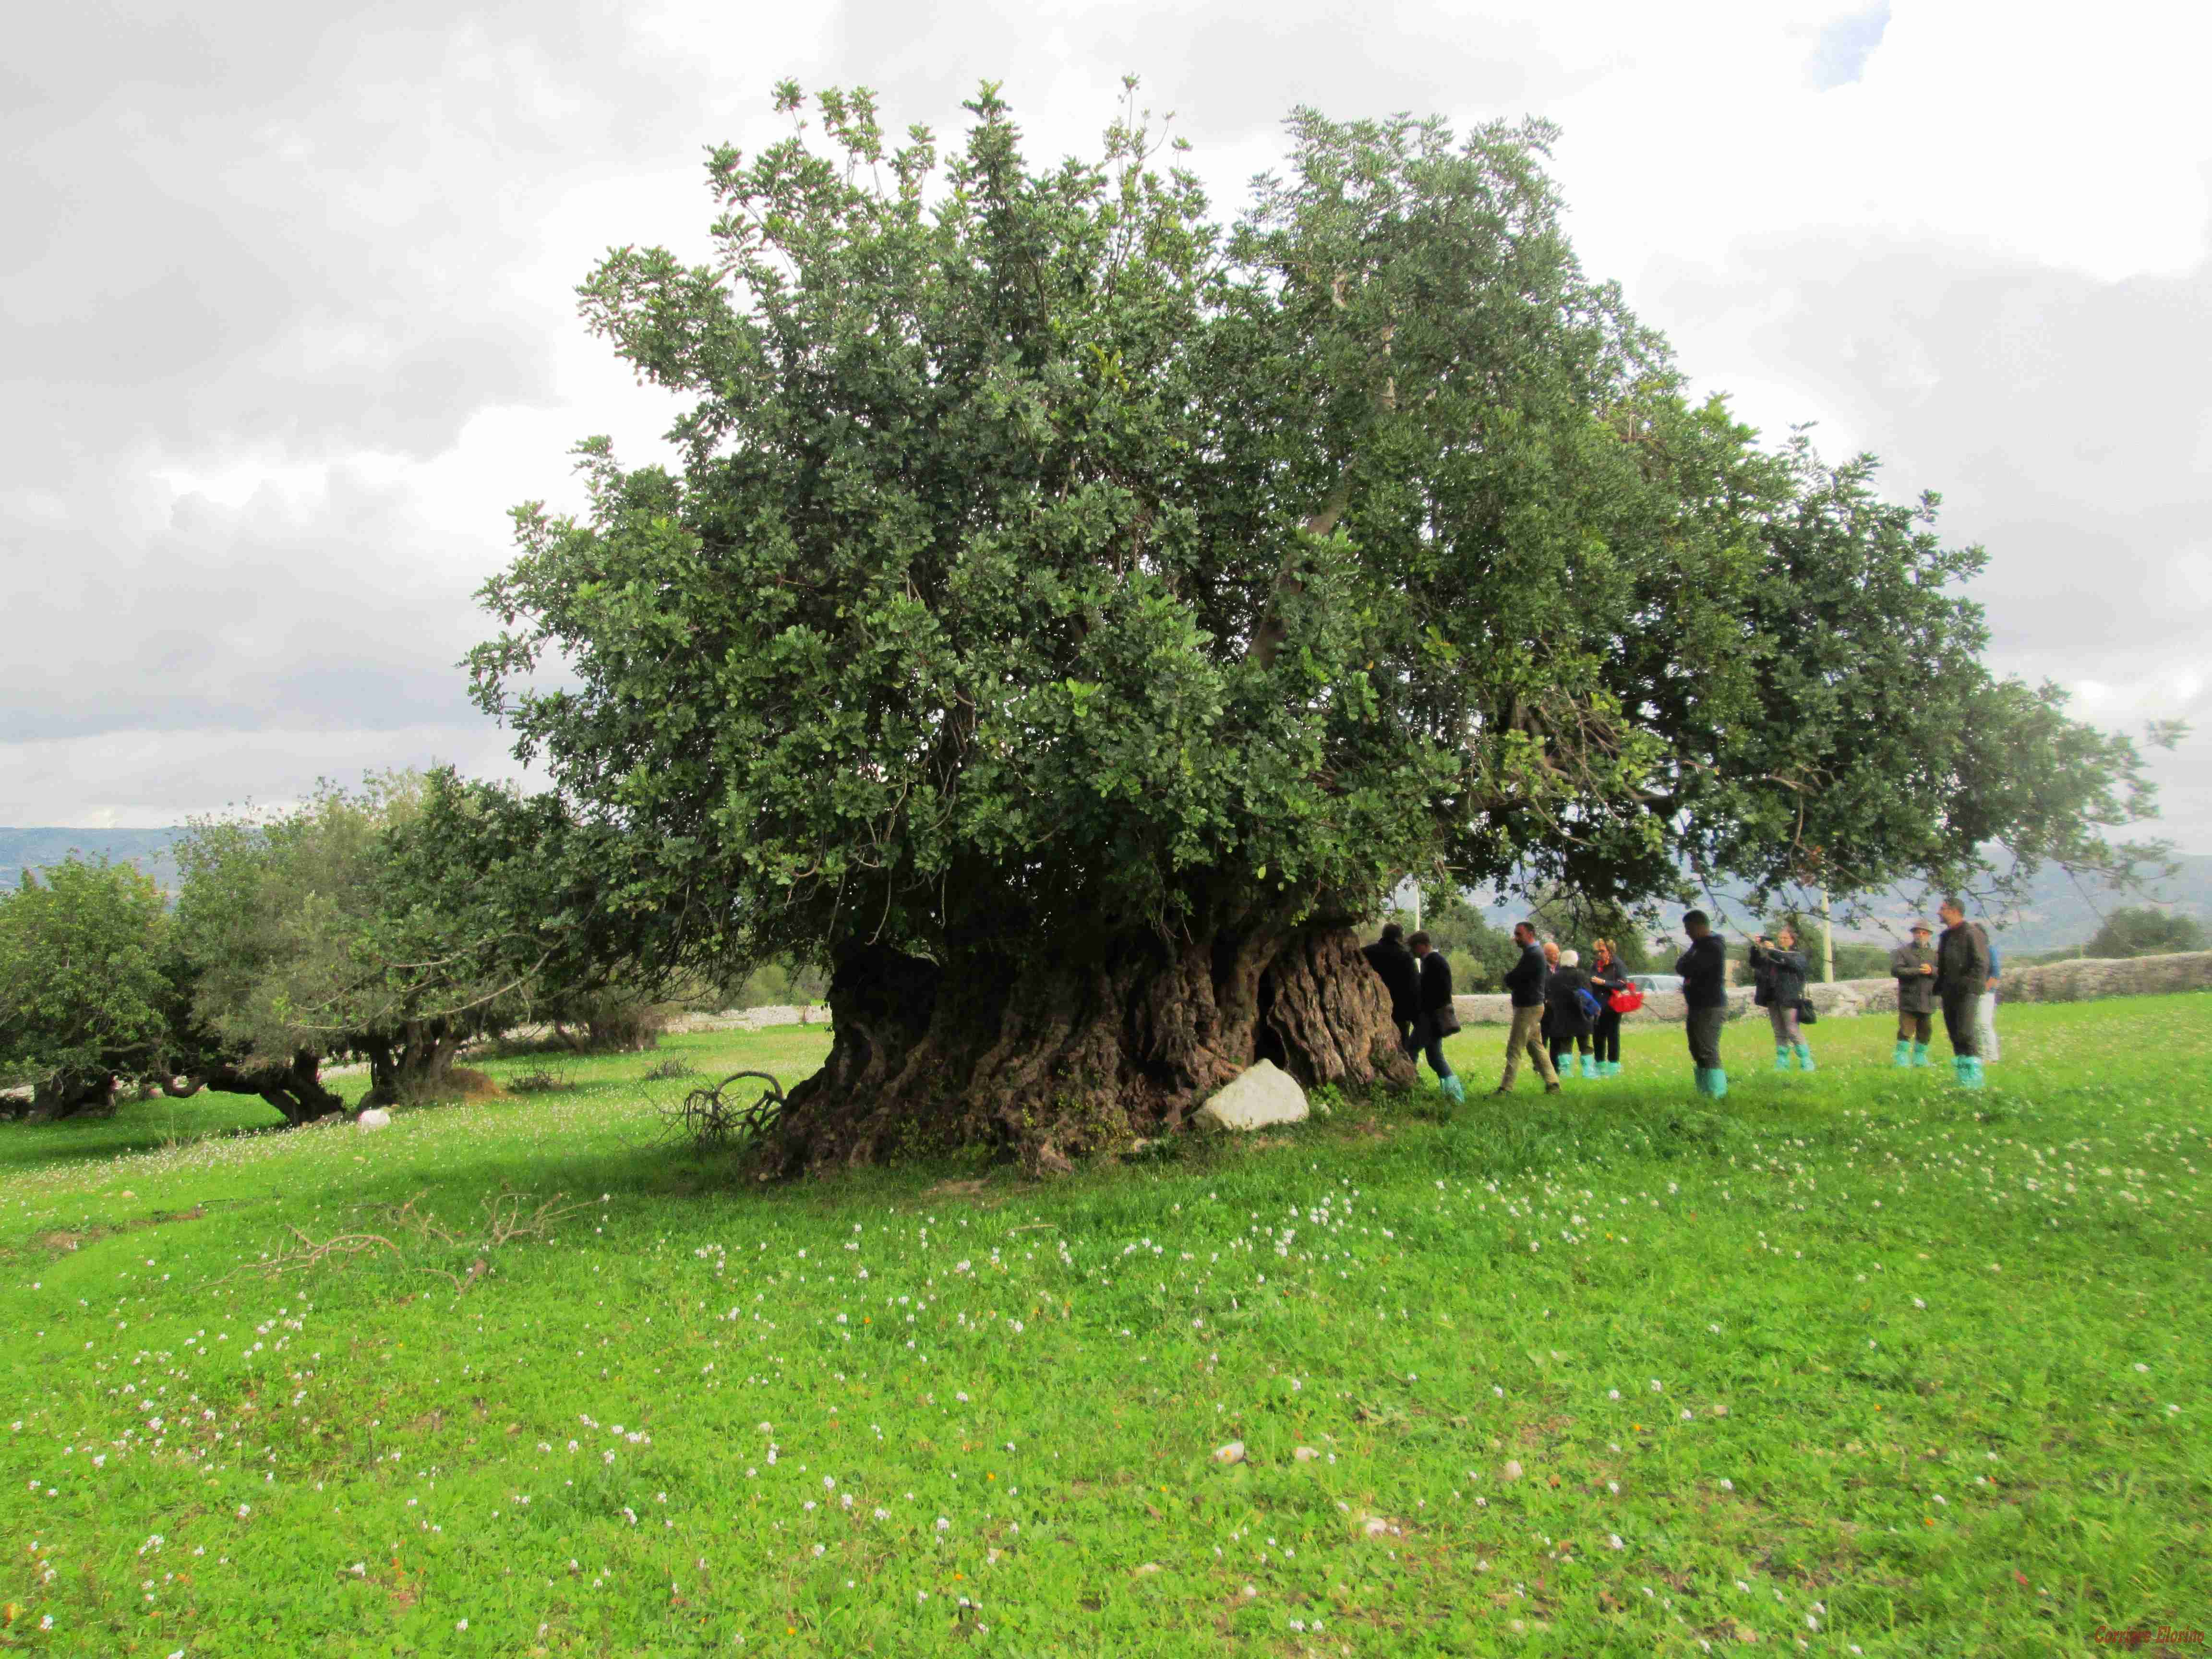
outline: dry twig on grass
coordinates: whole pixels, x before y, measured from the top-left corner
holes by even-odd
[[[484,1220],[480,1231],[461,1231],[447,1226],[432,1212],[417,1208],[422,1193],[397,1206],[387,1206],[389,1233],[349,1232],[318,1241],[295,1224],[288,1227],[298,1243],[240,1270],[273,1278],[289,1270],[309,1268],[332,1262],[343,1265],[380,1251],[389,1252],[404,1268],[445,1279],[462,1295],[489,1270],[489,1256],[516,1240],[543,1237],[556,1222],[594,1207],[585,1202],[566,1202],[562,1193],[526,1211],[526,1195],[504,1190],[480,1200]],[[419,1246],[476,1252],[465,1270],[458,1272],[416,1261],[390,1233],[398,1234]]]

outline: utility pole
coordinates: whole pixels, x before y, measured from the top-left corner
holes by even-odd
[[[1820,910],[1823,951],[1823,983],[1833,983],[1835,979],[1833,944],[1828,889],[1824,884],[1820,890]]]

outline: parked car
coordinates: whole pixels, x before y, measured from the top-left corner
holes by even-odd
[[[1646,974],[1631,975],[1631,982],[1647,995],[1656,994],[1680,994],[1683,983],[1681,977],[1672,974]]]

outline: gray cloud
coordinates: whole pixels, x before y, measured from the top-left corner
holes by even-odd
[[[766,86],[781,75],[877,86],[891,121],[931,120],[950,138],[978,79],[1003,78],[1038,160],[1093,145],[1124,69],[1193,137],[1225,213],[1295,102],[1343,116],[1449,110],[1463,120],[1549,108],[1623,65],[1571,28],[1416,4],[1378,9],[1334,1],[1045,9],[978,0],[933,8],[850,0],[826,17],[399,0],[343,9],[155,3],[51,8],[0,64],[0,135],[12,164],[0,186],[0,568],[10,670],[0,681],[0,816],[51,822],[112,809],[138,823],[246,795],[276,799],[319,770],[446,757],[495,765],[499,737],[471,714],[453,660],[485,627],[466,597],[507,554],[501,505],[562,485],[563,442],[593,429],[650,434],[672,411],[614,369],[589,380],[569,290],[607,241],[695,238],[708,213],[693,168],[702,143],[761,132]],[[1943,489],[1947,534],[1987,544],[1995,561],[1982,586],[2002,666],[2103,685],[2100,719],[2212,710],[2212,406],[2190,370],[2212,356],[2212,271],[2108,284],[1910,236],[1737,240],[1696,269],[1657,262],[1631,297],[1707,384],[1758,383],[1768,419],[1817,418],[1883,453],[1892,490]],[[1827,24],[1807,72],[1838,87],[1905,45],[1881,6]],[[2212,735],[2160,763],[2180,802],[2212,803]],[[293,478],[256,492],[161,483],[246,474],[263,465]],[[562,412],[489,443],[472,422],[529,408]],[[473,492],[422,480],[459,454],[488,473]],[[1684,179],[1725,179],[1729,170],[1688,157]],[[1751,193],[1730,220],[1762,222]]]

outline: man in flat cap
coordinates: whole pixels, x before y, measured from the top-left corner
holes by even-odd
[[[1911,926],[1911,940],[1891,953],[1890,968],[1897,981],[1899,1025],[1893,1063],[1895,1067],[1926,1066],[1936,1002],[1936,955],[1930,943],[1932,929],[1925,921],[1915,920]]]

